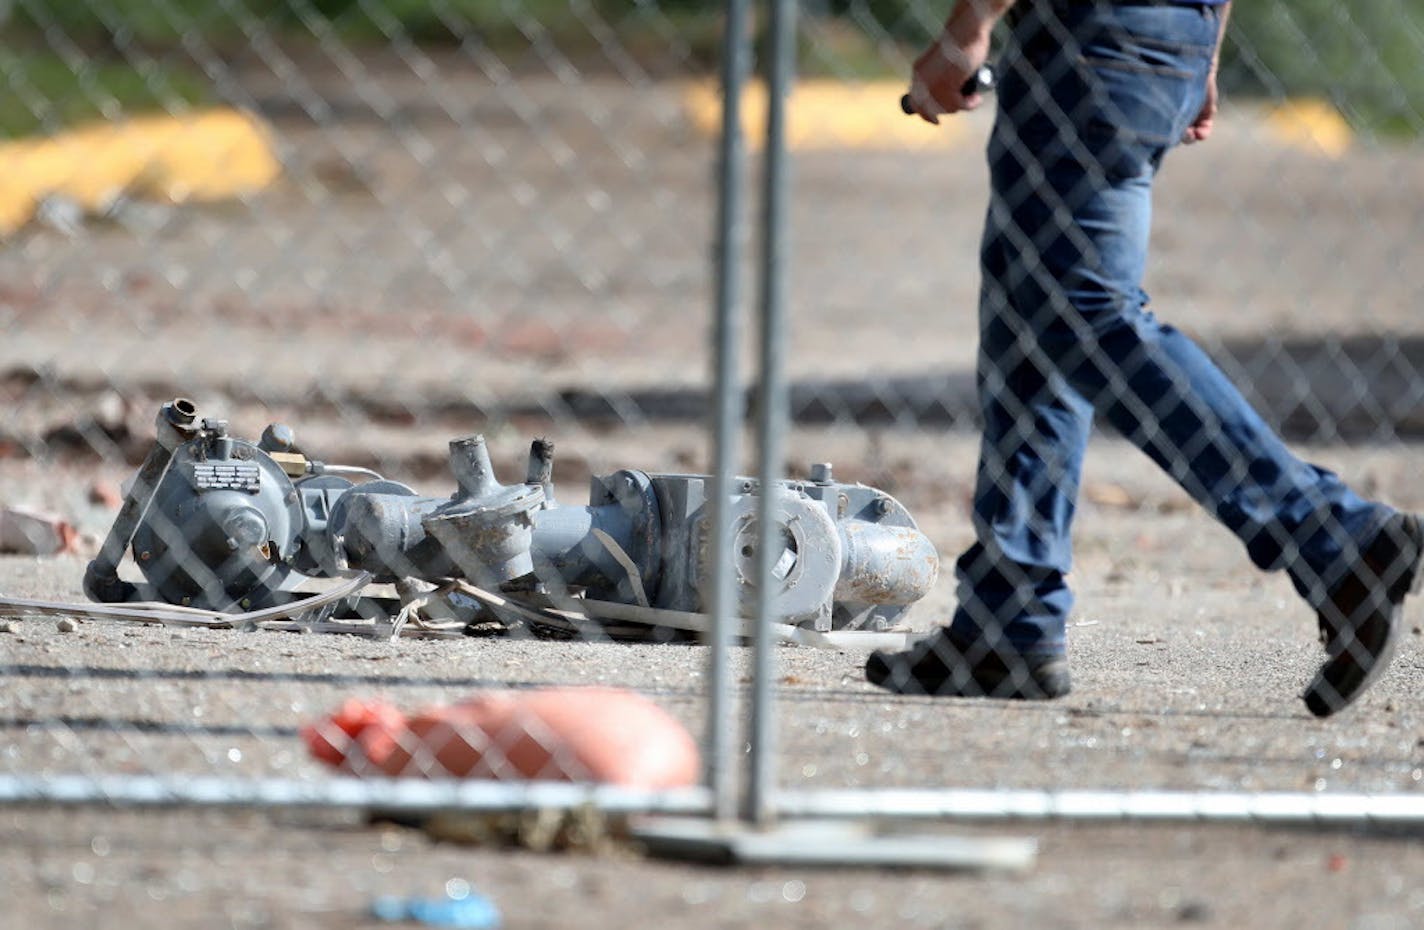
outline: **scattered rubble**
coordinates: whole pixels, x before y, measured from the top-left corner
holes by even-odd
[[[96,480],[89,486],[88,497],[89,502],[113,510],[119,509],[124,499],[124,495],[119,485],[111,481],[103,480]]]
[[[81,538],[79,531],[69,522],[57,515],[25,506],[0,507],[0,554],[14,554],[44,556],[78,551]]]

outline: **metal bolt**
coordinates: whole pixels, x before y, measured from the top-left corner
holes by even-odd
[[[139,554],[140,561],[149,561],[152,557],[151,551],[145,550]]]
[[[831,463],[815,463],[811,465],[810,474],[811,481],[820,485],[826,485],[832,483],[833,479],[833,469]]]
[[[251,604],[250,598],[243,598],[239,603],[242,608],[246,609],[250,608]]]
[[[287,424],[275,423],[267,426],[262,433],[259,444],[261,448],[267,451],[290,451],[295,447],[296,441],[294,431]]]
[[[742,492],[747,493],[752,492],[755,486],[754,482],[750,480],[745,480],[741,482],[740,488]]]
[[[891,510],[893,505],[890,499],[886,497],[879,497],[875,503],[875,510],[878,515],[883,516],[888,514]]]

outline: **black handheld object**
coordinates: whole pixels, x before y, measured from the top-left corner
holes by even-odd
[[[991,65],[983,64],[976,71],[961,87],[961,94],[967,97],[974,94],[988,93],[994,89],[996,81],[996,75]],[[900,104],[902,112],[908,115],[915,115],[916,111],[908,93],[901,97]]]

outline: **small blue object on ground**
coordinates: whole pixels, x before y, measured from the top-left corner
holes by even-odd
[[[501,926],[501,916],[494,903],[482,895],[471,893],[461,897],[414,897],[380,896],[371,902],[371,913],[377,919],[388,922],[410,921],[432,927],[453,928],[457,930],[493,930]]]

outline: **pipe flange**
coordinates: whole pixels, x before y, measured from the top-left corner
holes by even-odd
[[[774,591],[770,603],[773,616],[767,619],[795,624],[812,623],[819,629],[829,629],[832,600],[842,558],[840,537],[833,520],[817,502],[784,486],[775,488],[778,516],[776,532],[771,534],[771,544],[780,548],[773,572]],[[759,495],[749,495],[736,499],[732,511],[732,560],[744,614],[756,608],[759,553]],[[710,568],[702,577],[710,577]]]

